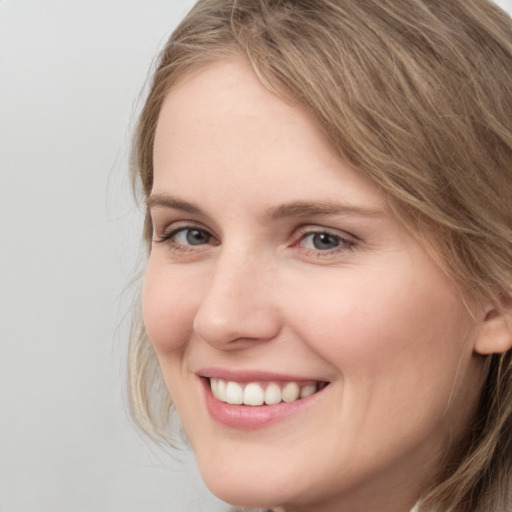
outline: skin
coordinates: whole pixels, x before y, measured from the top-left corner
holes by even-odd
[[[154,184],[150,204],[155,233],[144,282],[143,309],[146,330],[155,349],[167,385],[194,450],[205,482],[218,497],[234,505],[275,508],[287,512],[408,512],[432,480],[453,440],[460,437],[471,413],[481,385],[485,339],[487,311],[470,303],[470,315],[459,291],[413,235],[392,214],[379,187],[339,159],[311,115],[299,106],[286,103],[265,89],[242,58],[233,58],[189,72],[168,94],[159,117],[154,152]],[[329,382],[327,387],[294,415],[264,428],[240,429],[223,426],[211,418],[205,405],[204,390],[198,372],[205,367],[269,371]],[[285,211],[279,206],[295,202],[343,204],[339,212]],[[196,206],[197,211],[161,204],[169,196]],[[188,229],[199,230],[199,243],[191,246]],[[318,244],[319,233],[329,233],[327,248]]]

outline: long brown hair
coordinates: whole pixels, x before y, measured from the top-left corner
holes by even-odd
[[[425,244],[468,296],[510,307],[512,295],[512,22],[504,12],[487,0],[200,0],[172,35],[162,53],[136,133],[133,152],[133,174],[145,197],[151,192],[153,177],[152,153],[155,130],[162,102],[173,85],[192,69],[239,53],[247,58],[263,85],[288,101],[299,102],[314,114],[344,161],[374,180],[386,193],[393,211]],[[430,492],[421,500],[421,510],[465,512],[504,511],[512,507],[509,494],[512,468],[512,365],[510,352],[489,356],[488,371],[477,412],[465,438],[454,447]],[[133,413],[143,428],[161,441],[168,438],[168,423],[172,406],[138,310],[135,317],[130,352],[130,387]],[[143,236],[148,244],[151,238],[151,220],[147,214]]]

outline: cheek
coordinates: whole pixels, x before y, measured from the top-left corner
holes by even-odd
[[[397,382],[397,387],[402,388],[405,376],[413,383],[430,372],[434,374],[444,369],[452,380],[462,354],[462,347],[470,329],[470,322],[458,294],[444,278],[435,274],[426,280],[401,273],[390,273],[352,275],[333,288],[333,280],[323,286],[319,282],[313,297],[310,292],[306,306],[298,300],[305,295],[297,289],[288,295],[288,306],[302,312],[299,329],[317,353],[341,371],[346,379],[363,379],[369,384],[378,381]]]
[[[295,318],[295,328],[314,352],[331,365],[334,378],[341,383],[336,415],[344,427],[355,453],[380,453],[382,446],[394,447],[400,438],[404,444],[412,446],[437,431],[446,414],[447,422],[459,420],[457,414],[472,400],[465,400],[463,394],[465,377],[471,354],[470,334],[471,324],[457,293],[444,282],[414,280],[383,273],[379,276],[369,275],[346,279],[332,290],[332,282],[319,283],[306,306],[299,298],[305,295],[297,289],[288,296],[289,311],[293,308],[303,313]]]
[[[144,280],[142,299],[142,309],[145,328],[150,340],[158,354],[163,354],[177,351],[183,349],[190,337],[196,310],[196,287],[182,276],[168,268],[160,265],[151,257],[148,263]]]

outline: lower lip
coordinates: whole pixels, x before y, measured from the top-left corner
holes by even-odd
[[[214,397],[208,382],[206,379],[202,379],[205,393],[206,406],[211,417],[217,422],[225,426],[240,429],[255,429],[264,428],[298,413],[308,407],[321,391],[302,399],[297,400],[289,403],[283,402],[273,405],[253,406],[228,404],[219,400]]]

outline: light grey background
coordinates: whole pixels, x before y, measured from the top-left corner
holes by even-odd
[[[227,508],[205,492],[190,456],[180,451],[169,457],[137,434],[127,417],[124,365],[130,292],[124,292],[136,269],[141,216],[133,203],[127,175],[129,138],[150,64],[171,30],[192,3],[186,0],[0,0],[0,512],[219,512]],[[499,3],[512,13],[512,0],[503,0]]]
[[[1,0],[0,5],[0,512],[126,512],[221,511],[227,508],[207,495],[190,457],[178,452],[170,457],[144,439],[133,428],[126,413],[125,360],[130,293],[124,291],[136,268],[140,233],[140,215],[132,199],[127,170],[129,140],[139,100],[152,61],[171,30],[192,2],[185,0]]]

